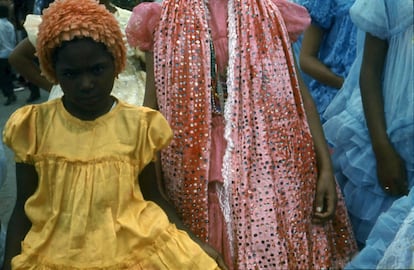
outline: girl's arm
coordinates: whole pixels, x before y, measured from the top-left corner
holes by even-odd
[[[341,77],[333,73],[330,68],[320,61],[318,57],[320,48],[324,35],[324,31],[319,27],[313,24],[311,24],[305,32],[303,37],[301,50],[300,53],[300,66],[303,72],[304,72],[316,80],[321,83],[335,88],[340,89],[343,83],[344,79]]]
[[[205,252],[216,261],[219,267],[224,270],[228,269],[220,253],[210,246],[202,241],[189,230],[178,216],[178,215],[171,203],[167,199],[163,191],[162,184],[162,180],[159,173],[156,169],[157,164],[154,162],[152,162],[146,166],[139,176],[139,182],[141,190],[145,200],[152,201],[162,208],[167,215],[170,222],[175,224],[177,227],[179,229],[187,232],[191,239],[202,247]]]
[[[179,217],[175,209],[169,201],[164,189],[162,172],[161,161],[159,154],[155,162],[152,162],[144,168],[139,177],[139,182],[144,198],[154,202],[162,208],[167,215],[170,222],[175,224],[178,228],[187,232],[191,239],[201,246],[206,253],[216,261],[220,269],[226,270],[228,269],[221,254],[216,251],[216,250],[206,243],[202,241],[187,228]],[[146,52],[146,70],[147,74],[146,81],[146,88],[143,106],[149,107],[158,111],[158,104],[156,94],[154,70],[153,52]]]
[[[29,40],[28,38],[25,38],[17,45],[9,57],[9,62],[16,71],[20,74],[27,80],[39,87],[45,90],[50,92],[53,84],[44,77],[41,74],[40,68],[36,62],[36,58],[35,53],[36,49]]]
[[[143,106],[149,107],[153,109],[158,110],[158,104],[156,95],[155,82],[154,67],[154,63],[153,52],[146,52],[145,54],[146,70],[146,89],[144,99]]]
[[[386,40],[382,40],[366,33],[363,58],[360,75],[360,84],[361,96],[366,120],[377,164],[377,171],[378,179],[383,189],[390,194],[394,196],[404,195],[408,193],[408,185],[404,161],[399,155],[393,147],[386,132],[386,123],[384,113],[384,105],[382,91],[382,78],[385,61],[388,49],[388,44]]]
[[[316,196],[314,206],[315,211],[313,221],[315,223],[322,223],[330,219],[334,216],[337,201],[336,184],[329,152],[318,113],[313,100],[309,92],[298,71],[297,64],[295,60],[295,67],[296,67],[299,84],[310,131],[313,139],[317,161],[318,171],[318,180],[316,190]]]
[[[38,176],[34,166],[21,163],[16,163],[17,198],[13,212],[9,222],[6,240],[5,254],[3,270],[11,270],[11,262],[12,258],[21,253],[21,243],[31,227],[31,223],[25,214],[24,207],[26,201],[36,190],[38,183]]]

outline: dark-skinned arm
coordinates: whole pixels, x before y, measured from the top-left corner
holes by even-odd
[[[330,155],[320,120],[320,118],[313,100],[300,74],[296,61],[295,60],[295,65],[305,111],[307,117],[308,123],[313,140],[317,160],[318,172],[318,180],[316,190],[316,196],[314,204],[314,215],[312,221],[316,224],[321,224],[329,220],[334,216],[337,202],[336,183],[334,176],[333,166],[332,165]]]
[[[144,106],[154,109],[154,110],[158,110],[158,104],[156,94],[155,84],[154,63],[153,52],[146,52],[145,54],[146,70],[146,87],[143,105]]]
[[[37,63],[36,64],[35,48],[29,40],[28,38],[25,38],[17,45],[9,57],[9,62],[14,69],[27,80],[39,87],[45,90],[50,92],[53,84],[46,79],[41,73],[40,69]]]
[[[16,203],[9,222],[8,227],[6,240],[4,264],[2,270],[11,270],[11,262],[12,258],[21,253],[21,243],[31,227],[31,223],[25,214],[24,207],[26,200],[36,191],[38,183],[38,176],[34,166],[21,163],[16,163],[17,198]]]
[[[382,90],[382,78],[385,60],[387,55],[388,47],[388,42],[375,37],[368,33],[366,33],[362,65],[361,64],[360,83],[361,96],[367,125],[372,143],[373,150],[375,154],[377,165],[377,173],[379,182],[383,189],[390,194],[396,196],[406,195],[408,192],[408,185],[404,160],[399,155],[392,145],[386,132],[386,124],[384,112],[384,104]]]
[[[159,179],[160,176],[156,170],[156,162],[152,162],[146,166],[139,176],[139,182],[141,190],[145,200],[152,201],[162,208],[167,215],[170,222],[175,224],[178,229],[188,232],[187,233],[194,242],[195,242],[211,257],[215,260],[220,268],[224,270],[228,269],[220,253],[219,253],[213,248],[209,245],[205,243],[191,232],[188,228],[182,221],[179,217],[176,211],[172,205],[167,199],[162,189],[162,179]]]
[[[303,72],[307,74],[317,81],[323,84],[339,89],[341,88],[344,80],[345,79],[332,72],[332,70],[323,63],[318,57],[321,44],[324,37],[324,30],[316,25],[312,24],[308,28],[305,32],[303,37],[301,50],[300,53],[300,66]]]

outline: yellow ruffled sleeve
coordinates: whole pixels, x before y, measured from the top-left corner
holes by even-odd
[[[30,105],[21,108],[14,112],[7,121],[5,127],[3,131],[3,140],[6,145],[14,151],[15,157],[16,162],[24,163],[33,164],[33,155],[35,154],[37,146],[36,133],[36,116],[37,114],[35,106]]]
[[[152,161],[156,160],[156,153],[160,150],[166,147],[170,142],[172,138],[173,134],[171,129],[167,121],[162,114],[158,111],[143,107],[141,108],[144,110],[145,120],[142,124],[144,125],[143,130],[146,134],[137,135],[142,138],[139,143],[137,148],[143,164],[147,164]]]

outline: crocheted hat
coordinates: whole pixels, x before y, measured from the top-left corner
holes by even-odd
[[[36,47],[37,55],[39,59],[41,71],[44,76],[53,83],[57,83],[57,80],[52,57],[55,49],[61,46],[62,42],[72,40],[75,38],[82,38],[87,37],[93,39],[94,41],[103,43],[114,57],[115,71],[117,76],[124,68],[126,63],[126,48],[124,43],[123,36],[118,23],[114,16],[106,9],[104,5],[100,5],[96,0],[57,0],[44,10],[42,17],[42,22],[39,26],[39,30]]]

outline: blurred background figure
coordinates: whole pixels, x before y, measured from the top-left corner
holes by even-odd
[[[17,98],[14,92],[13,82],[14,76],[10,65],[8,59],[16,44],[16,39],[15,28],[10,19],[10,12],[12,9],[11,2],[3,0],[0,3],[0,87],[4,95],[7,99],[4,105],[9,105],[15,102]]]
[[[10,57],[10,62],[15,69],[30,82],[40,88],[50,92],[49,99],[60,98],[63,94],[59,85],[54,85],[41,75],[40,69],[35,54],[35,49],[38,31],[38,26],[42,20],[41,15],[32,14],[27,16],[23,26],[29,35],[17,45]],[[112,93],[118,98],[131,104],[142,105],[144,96],[146,75],[145,70],[145,58],[143,53],[137,49],[127,46],[127,65],[124,71],[117,77]],[[130,17],[131,11],[117,6],[108,0],[100,0],[99,2],[105,6],[115,17],[119,23],[123,32]],[[31,102],[39,98],[33,90],[30,98]]]
[[[304,34],[300,47],[300,67],[303,73],[306,74],[305,80],[318,109],[322,122],[324,121],[322,116],[326,108],[338,92],[342,86],[344,79],[347,75],[356,55],[356,28],[351,19],[348,11],[355,0],[295,0],[295,2],[306,7],[311,16],[312,22]]]
[[[33,10],[33,14],[41,15],[43,10],[49,6],[49,4],[53,2],[53,0],[35,0],[34,3]]]
[[[337,179],[343,191],[357,240],[362,247],[366,244],[366,240],[381,213],[387,211],[396,199],[407,194],[414,185],[414,112],[413,102],[414,98],[413,59],[414,46],[413,39],[413,0],[356,0],[350,11],[351,18],[358,28],[357,57],[340,91],[327,108],[324,115],[325,120],[324,129],[326,137],[333,148],[332,158],[334,165]],[[405,213],[398,217],[402,218],[408,214]],[[381,238],[385,234],[379,234]]]
[[[16,32],[17,43],[21,42],[26,36],[27,38],[27,33],[24,27],[25,20],[28,14],[32,14],[34,10],[35,0],[13,0],[13,20],[15,24]],[[23,76],[14,70],[16,79],[14,83],[15,91],[23,90],[27,87],[30,91],[30,95],[26,102],[31,103],[40,99],[40,89],[34,84],[29,81]]]

